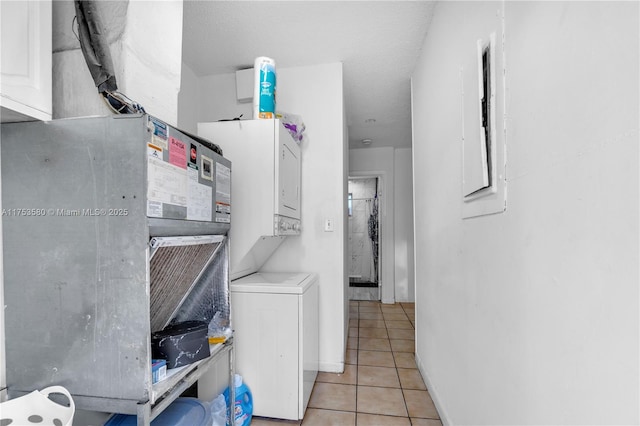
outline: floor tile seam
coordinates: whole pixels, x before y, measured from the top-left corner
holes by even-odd
[[[418,373],[420,377],[423,381],[424,383],[424,378],[423,380],[422,376],[417,368],[400,367],[396,367],[397,370],[400,370],[415,372],[417,370]],[[398,375],[400,378],[400,372],[398,371]],[[423,389],[426,390],[426,389],[427,388]],[[426,383],[425,386],[426,388]]]
[[[406,402],[406,398],[404,397],[404,393],[401,388],[389,388],[387,387],[375,386],[359,385],[359,386],[371,388],[386,389],[399,389],[402,393],[403,401],[404,403],[407,416],[393,416],[389,415],[387,416],[394,417],[398,417],[409,418],[409,413]],[[359,413],[365,414],[382,415],[386,415],[384,414],[377,413],[365,411],[358,411],[357,402],[357,397],[356,399],[356,416],[358,412]]]
[[[398,383],[400,383],[400,374],[398,374],[398,367],[387,367],[383,365],[363,365],[363,367],[367,367],[386,368],[395,370],[396,374],[396,379],[398,379]],[[380,387],[386,388],[391,387],[395,387],[393,386],[382,386]],[[358,369],[358,373],[360,372]],[[360,367],[359,365],[358,368]]]
[[[359,371],[359,366],[360,365],[356,364],[355,379],[356,384],[355,385],[355,395],[354,408],[356,414],[357,412],[358,406],[358,393],[359,387],[358,383]],[[357,356],[357,362],[359,359],[359,350],[358,348]],[[356,426],[357,424],[357,414],[356,415]],[[358,347],[359,347],[359,341],[358,343]]]
[[[437,420],[441,420],[439,417],[439,413],[437,413],[438,416],[438,418],[429,417],[425,417],[417,415],[415,416],[410,416],[409,414],[409,417],[411,417],[423,419]],[[409,413],[409,411],[408,406],[406,401],[407,401],[405,394],[404,389],[402,391],[403,395],[403,399],[405,403],[405,405],[407,409],[407,413]],[[413,389],[406,389],[409,390],[415,390]],[[425,390],[427,393],[428,395],[428,391]],[[436,408],[436,413],[437,411],[437,409]]]
[[[352,386],[356,386],[356,383],[341,382],[329,381],[317,380],[319,379],[316,380],[317,383],[332,384],[345,385]]]
[[[372,337],[375,338],[389,339],[388,334],[388,333],[386,330],[387,329],[379,328],[365,327],[361,327],[362,329],[371,330],[385,330],[385,331],[386,337]],[[358,333],[359,336],[363,335],[362,334],[361,330],[359,330]],[[369,331],[365,331],[364,333],[370,333]],[[361,336],[364,337],[368,337],[366,336]]]
[[[399,383],[398,386],[377,385],[365,384],[361,384],[357,386],[370,387],[374,387],[386,389],[396,389],[401,390],[404,388],[402,388]],[[412,390],[416,390],[414,389],[409,389]]]
[[[403,341],[411,341],[415,342],[415,337],[414,339],[402,338],[388,338],[388,340]]]
[[[392,368],[396,368],[394,367],[393,367],[382,365],[363,364],[360,364],[360,366],[367,367],[377,367]]]
[[[350,383],[345,383],[327,382],[317,382],[319,383],[331,385],[336,385],[343,386],[352,387],[356,386],[356,384]]]
[[[395,418],[407,418],[409,417],[387,414],[372,413],[366,412],[356,412],[356,421],[357,419],[357,415],[359,414],[363,414],[379,416]]]
[[[406,320],[383,319],[384,323],[385,321],[385,327],[387,323],[388,322],[407,322],[411,324],[411,320],[408,319]],[[413,329],[413,326],[412,327]]]
[[[392,369],[396,369],[398,368],[394,366],[394,367],[381,366],[369,365],[363,365],[363,367],[374,367],[385,368]],[[396,373],[397,375],[397,370]]]
[[[405,389],[401,389],[402,394],[406,412],[407,412],[407,416],[411,419],[411,415],[409,409],[406,396],[404,390]],[[410,423],[413,423],[411,420],[410,421]]]
[[[406,387],[402,386],[402,382],[401,385],[401,389],[404,390],[410,390],[423,391],[427,391],[426,387],[426,385],[424,389],[411,387]]]
[[[396,369],[396,374],[401,385],[402,387],[402,384],[400,380],[400,376],[398,371],[398,367],[396,362],[396,358],[394,354],[397,351],[394,351],[392,346],[391,345],[391,341],[390,343],[391,338],[389,338],[389,345],[391,348],[392,357],[394,362],[394,365]],[[388,335],[389,332],[389,328],[387,327],[385,322],[385,327]],[[404,392],[403,394],[403,400],[405,403],[405,408],[406,406],[406,401],[404,397]],[[408,414],[408,410],[407,408],[407,412]]]
[[[334,412],[353,413],[357,413],[356,411],[346,410],[330,408],[311,407],[307,407],[309,408],[317,410],[330,411]]]
[[[437,420],[441,421],[441,420],[438,416],[438,418],[431,417],[415,416],[408,416],[411,418],[422,419],[433,420]]]

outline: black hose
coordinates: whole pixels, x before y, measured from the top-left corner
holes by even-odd
[[[109,48],[106,38],[106,34],[103,28],[98,15],[96,5],[97,2],[93,0],[76,0],[74,2],[78,27],[78,36],[82,52],[95,84],[100,93],[117,91],[117,84]]]

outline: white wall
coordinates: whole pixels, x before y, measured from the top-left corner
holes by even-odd
[[[181,84],[183,5],[182,0],[171,0],[167,1],[129,1],[126,25],[122,43],[122,57],[123,71],[119,78],[119,90],[145,107],[147,112],[176,127],[178,119],[178,98]]]
[[[181,80],[182,36],[182,0],[171,0],[162,2],[126,1],[97,2],[97,7],[109,46],[119,91],[141,104],[147,112],[172,125],[176,125],[178,116],[178,96]],[[53,112],[54,118],[61,118],[94,115],[109,115],[113,112],[107,107],[99,94],[80,50],[80,45],[72,31],[76,30],[73,22],[75,11],[72,1],[61,0],[53,2],[54,25],[53,34]]]
[[[236,99],[236,83],[235,74],[225,74],[221,75],[217,75],[201,77],[199,82],[200,92],[200,110],[199,121],[214,121],[239,117],[243,119],[252,119],[252,103],[239,103]],[[280,75],[281,69],[277,69],[278,81],[278,100],[279,102],[281,80]],[[276,107],[280,109],[280,101]]]
[[[286,240],[262,268],[266,271],[298,271],[313,272],[319,274],[320,322],[320,369],[324,371],[343,372],[348,322],[348,315],[345,311],[347,297],[346,252],[344,245],[346,238],[346,138],[343,107],[342,64],[334,63],[311,66],[277,69],[278,99],[277,110],[300,115],[304,120],[308,140],[302,144],[302,236]],[[199,106],[198,121],[213,121],[232,118],[242,115],[244,120],[252,118],[252,103],[237,103],[235,88],[235,74],[216,75],[199,78],[196,102]],[[335,227],[334,232],[323,232],[324,218],[334,219]],[[181,94],[181,103],[188,102]],[[324,81],[321,86],[316,81]]]
[[[362,148],[350,150],[349,169],[349,176],[367,176],[384,174],[381,202],[380,218],[383,228],[380,232],[381,239],[381,274],[382,286],[381,299],[383,303],[404,302],[415,302],[413,222],[412,161],[412,148],[395,149],[387,147],[385,148]],[[384,213],[382,208],[385,204]]]
[[[200,106],[199,103],[199,79],[191,69],[186,64],[182,63],[181,80],[180,92],[178,96],[178,127],[181,129],[191,133],[196,134],[197,130],[197,123],[199,119],[198,114]]]
[[[344,308],[347,297],[345,291],[347,260],[344,242],[346,238],[347,220],[345,187],[347,178],[344,166],[345,146],[347,142],[344,136],[342,63],[335,63],[314,66],[278,69],[278,110],[301,115],[305,122],[308,139],[302,146],[302,222],[303,230],[300,238],[290,238],[284,241],[278,250],[265,264],[264,269],[268,271],[309,271],[319,274],[320,324],[320,367],[322,371],[340,372],[344,371],[344,362],[348,324],[340,313]],[[324,232],[324,220],[328,218],[334,220],[335,228],[334,232]]]
[[[638,175],[639,9],[638,2],[439,2],[413,76],[414,176],[417,361],[445,424],[639,424],[639,407]],[[475,52],[476,40],[495,25],[501,40],[503,15],[506,74],[507,209],[505,213],[461,220],[461,104],[459,68]]]
[[[394,255],[395,259],[394,266],[395,296],[396,302],[415,302],[415,286],[414,263],[413,214],[412,153],[411,148],[401,148],[394,151]]]

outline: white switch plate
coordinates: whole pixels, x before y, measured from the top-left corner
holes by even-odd
[[[334,228],[334,224],[332,219],[325,219],[324,227],[324,231],[327,232],[333,232]]]

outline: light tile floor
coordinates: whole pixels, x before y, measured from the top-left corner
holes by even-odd
[[[303,421],[296,422],[254,417],[251,426],[295,425],[312,426],[373,426],[396,425],[442,426],[439,416],[415,363],[414,352],[414,303],[381,304],[377,301],[350,301],[350,319],[345,371],[341,374],[319,372]]]

